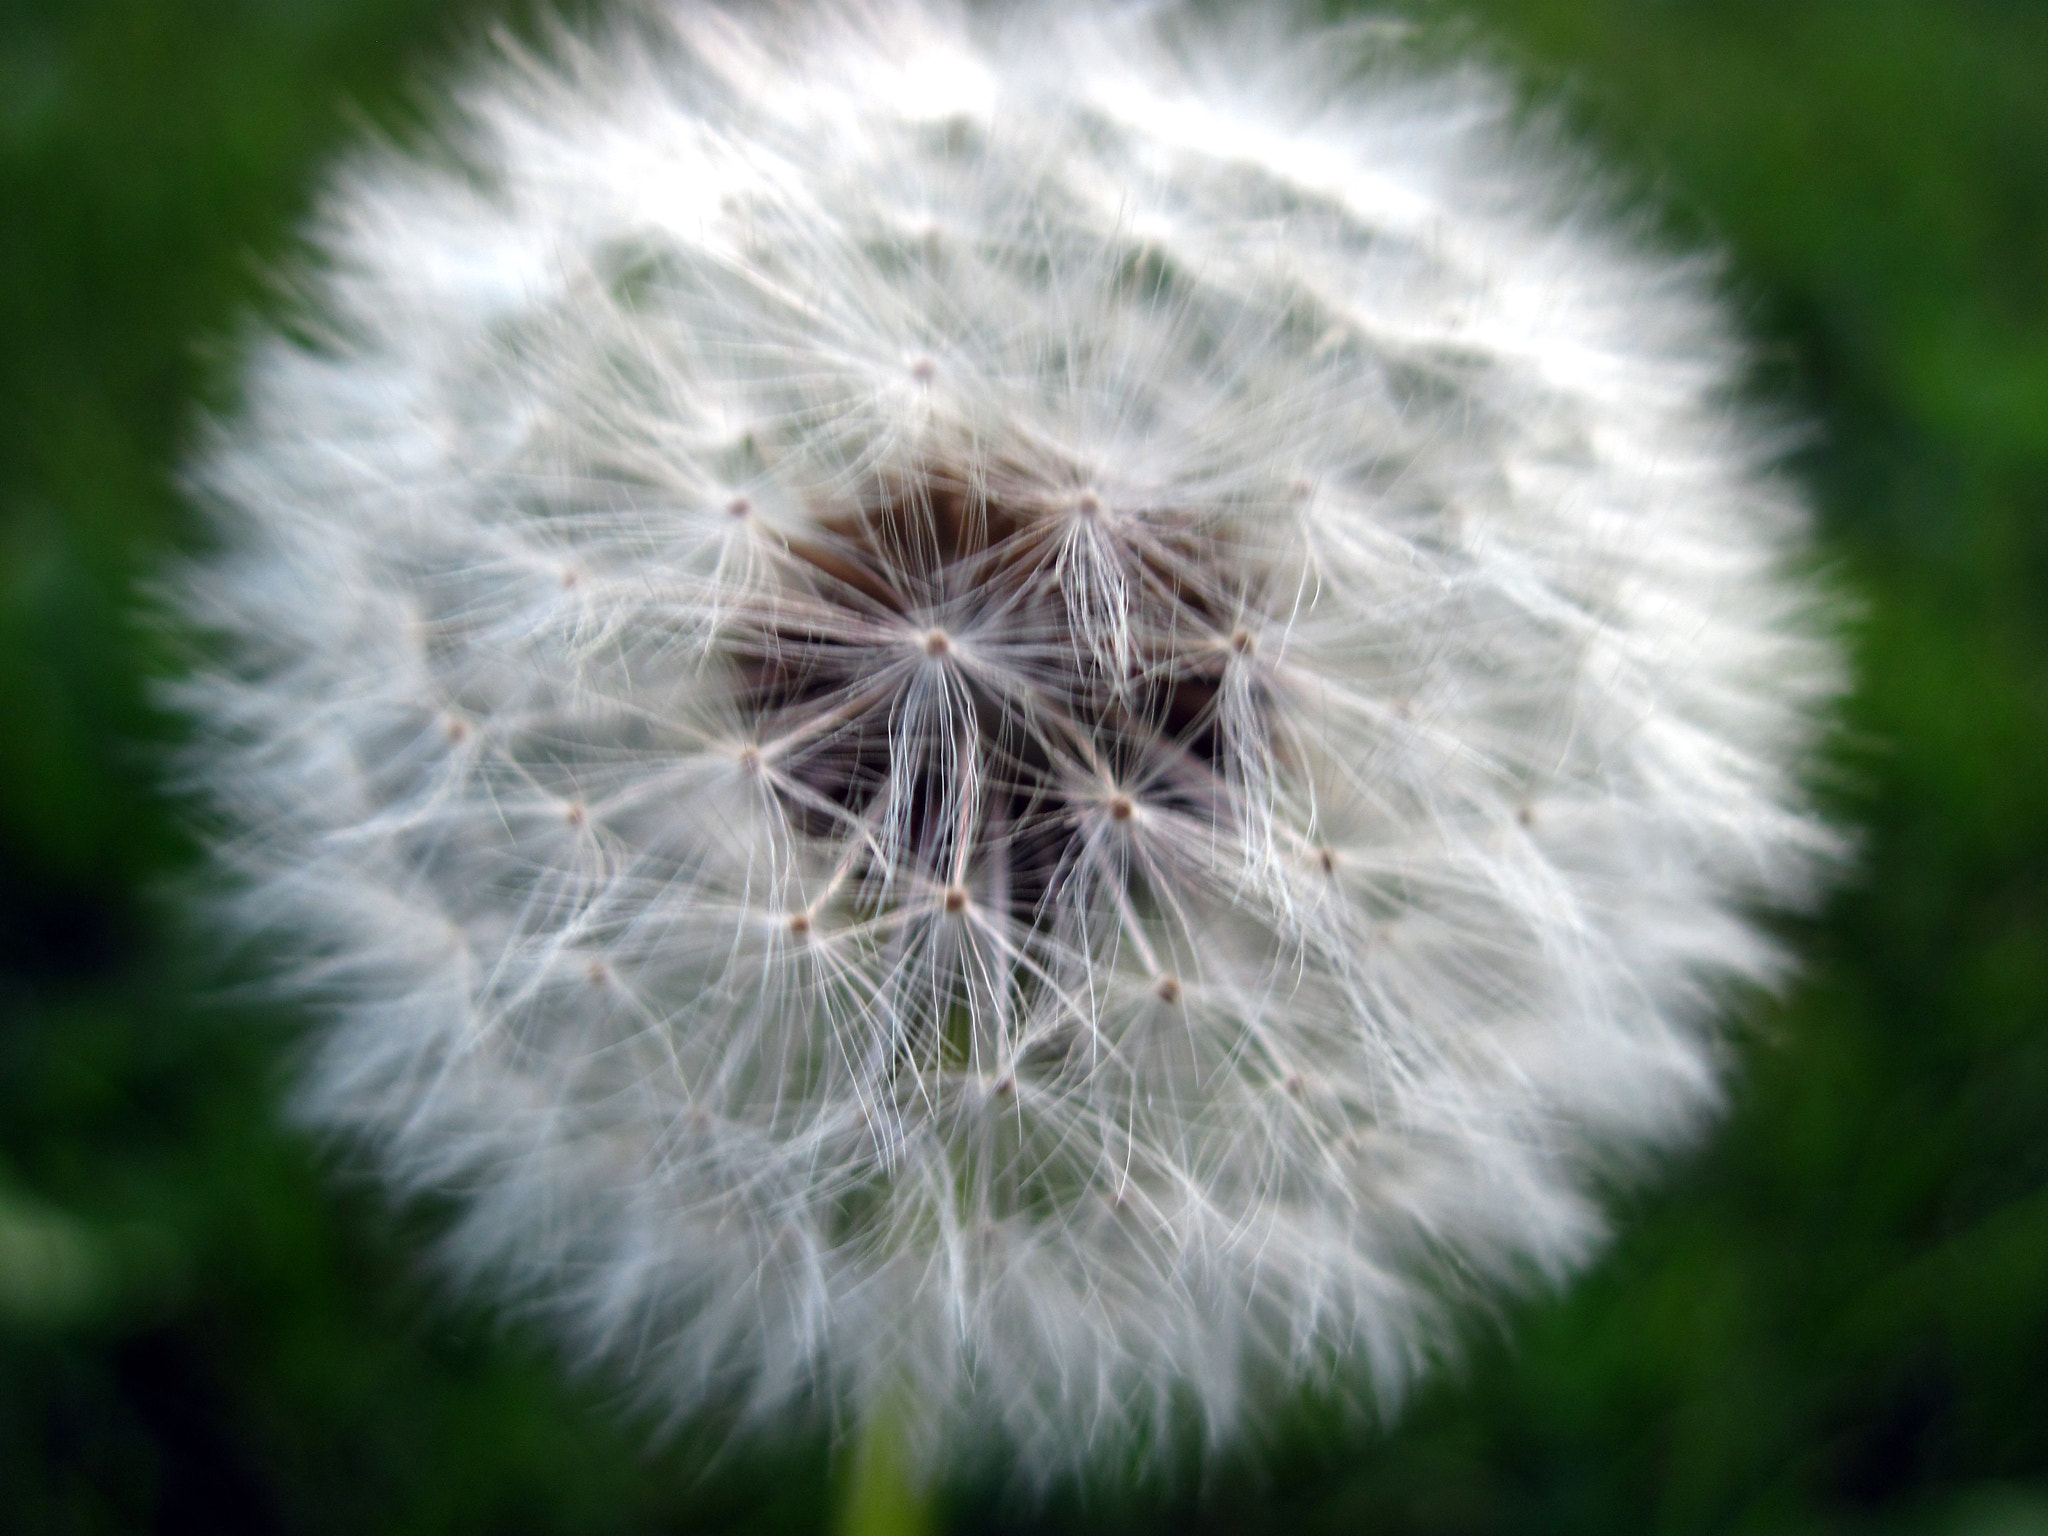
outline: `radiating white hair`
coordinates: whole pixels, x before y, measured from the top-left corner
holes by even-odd
[[[1388,1401],[1472,1298],[1579,1265],[1601,1232],[1588,1185],[1693,1131],[1716,1100],[1725,995],[1780,968],[1750,909],[1804,898],[1831,842],[1798,788],[1840,673],[1822,598],[1795,574],[1807,521],[1732,395],[1743,359],[1698,267],[1643,252],[1485,74],[1419,69],[1387,30],[1215,18],[1182,3],[980,11],[944,0],[844,0],[809,7],[644,3],[597,42],[558,39],[542,62],[508,49],[471,83],[441,154],[359,156],[325,199],[310,317],[253,347],[245,403],[194,472],[221,534],[181,601],[226,657],[186,686],[250,923],[300,938],[292,979],[332,1014],[303,1091],[313,1117],[369,1146],[398,1189],[455,1193],[457,1268],[530,1302],[677,1412],[904,1403],[926,1468],[967,1444],[1002,1445],[1029,1479],[1060,1475],[1100,1453],[1216,1440],[1304,1380]]]

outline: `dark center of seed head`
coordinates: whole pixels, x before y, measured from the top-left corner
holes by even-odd
[[[1218,822],[1232,814],[1215,706],[1232,652],[1246,649],[1218,611],[1243,562],[1189,519],[1158,510],[1122,552],[1130,645],[1113,653],[1093,639],[1091,617],[1076,606],[1065,558],[1074,515],[1100,518],[1105,506],[1096,492],[996,497],[978,472],[874,483],[846,507],[816,512],[810,533],[788,542],[781,589],[727,634],[738,708],[748,733],[776,742],[773,790],[795,830],[843,846],[850,840],[870,850],[856,877],[879,894],[905,875],[940,886],[947,913],[968,909],[963,870],[1009,920],[1042,928],[1053,896],[1076,878],[1103,878],[1098,867],[1076,856],[1095,817],[1129,824],[1139,808],[1132,793],[1086,790],[1103,776],[1142,786],[1147,807]],[[975,667],[949,666],[946,692],[925,696],[912,717],[881,633],[904,634],[929,659],[957,657],[956,631],[966,621],[976,633]],[[763,756],[747,748],[741,766],[758,775]]]

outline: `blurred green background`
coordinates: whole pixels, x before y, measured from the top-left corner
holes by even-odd
[[[1224,1464],[1201,1485],[1067,1496],[1034,1513],[971,1485],[944,1494],[941,1523],[955,1531],[1837,1533],[2048,1536],[2048,6],[2024,0],[1481,0],[1460,10],[1416,0],[1425,24],[1504,59],[1630,180],[1673,242],[1726,250],[1728,288],[1760,351],[1756,391],[1815,429],[1793,466],[1819,499],[1828,561],[1863,604],[1835,804],[1864,834],[1858,872],[1821,917],[1790,927],[1808,970],[1789,999],[1755,1009],[1732,1118],[1708,1148],[1623,1205],[1615,1248],[1578,1287],[1475,1323],[1467,1364],[1426,1387],[1391,1433],[1349,1432],[1305,1409],[1276,1424],[1261,1466]],[[236,331],[260,308],[327,156],[370,124],[408,133],[407,91],[462,54],[497,6],[429,0],[0,0],[0,1530],[32,1532],[603,1532],[820,1530],[834,1483],[820,1444],[721,1454],[715,1432],[660,1436],[601,1381],[576,1385],[523,1327],[443,1296],[421,1266],[431,1216],[397,1214],[278,1122],[294,1021],[208,999],[222,965],[189,957],[176,880],[195,854],[154,784],[175,729],[145,703],[164,648],[129,618],[138,582],[199,532],[172,483],[199,407],[226,397]]]

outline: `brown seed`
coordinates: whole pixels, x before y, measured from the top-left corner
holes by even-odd
[[[965,888],[958,886],[951,886],[944,893],[944,910],[951,915],[963,912],[969,904],[969,896]]]
[[[935,629],[926,633],[923,642],[923,647],[927,655],[935,658],[947,654],[951,646],[950,638],[944,631]]]
[[[1136,807],[1134,801],[1129,796],[1118,794],[1109,801],[1109,811],[1115,821],[1122,822],[1130,820],[1135,814]]]
[[[1171,975],[1164,975],[1156,980],[1153,990],[1155,995],[1163,1002],[1169,1004],[1177,1003],[1182,995],[1182,988],[1177,978]]]

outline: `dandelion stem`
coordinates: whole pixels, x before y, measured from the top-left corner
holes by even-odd
[[[901,1393],[890,1394],[869,1405],[848,1448],[835,1536],[933,1536],[936,1528],[928,1496],[912,1477],[906,1430],[907,1405]]]

